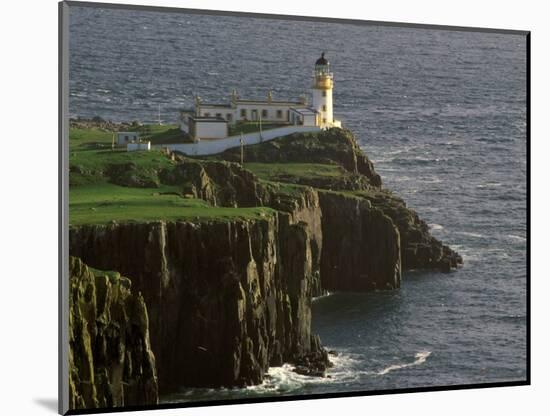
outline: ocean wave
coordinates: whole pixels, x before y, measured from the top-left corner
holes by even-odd
[[[427,179],[419,179],[419,183],[420,182],[427,184],[432,184],[441,183],[443,182],[442,179],[438,178],[431,178]]]
[[[427,225],[429,226],[431,230],[442,230],[445,228],[442,225],[434,223],[429,224]]]
[[[521,236],[511,234],[507,234],[506,237],[511,240],[521,242],[525,242],[526,240],[526,238]]]
[[[493,188],[502,186],[502,184],[498,182],[492,182],[494,183],[489,182],[489,183],[480,184],[476,185],[476,188]]]
[[[330,355],[333,366],[327,370],[327,377],[312,377],[299,374],[293,371],[294,365],[286,363],[279,367],[270,367],[262,383],[258,385],[249,386],[242,388],[186,388],[174,394],[162,398],[161,403],[182,402],[225,398],[248,397],[271,395],[289,395],[301,393],[304,387],[312,387],[333,384],[344,385],[359,382],[362,377],[381,377],[393,371],[423,364],[432,353],[428,351],[419,351],[414,356],[414,361],[390,365],[378,370],[362,369],[366,359],[362,356],[340,352],[336,355]]]
[[[328,292],[327,290],[327,293],[316,297],[312,297],[312,302],[314,302],[327,297],[332,295],[334,293],[332,292]]]
[[[377,373],[379,375],[384,375],[392,371],[393,371],[414,366],[423,364],[432,353],[429,351],[422,351],[415,354],[415,359],[413,363],[397,364],[391,365],[385,368]]]
[[[462,235],[470,237],[479,238],[484,238],[485,236],[481,234],[473,232],[459,231],[460,232],[456,232],[456,234]]]
[[[429,158],[417,157],[415,158],[394,158],[391,162],[401,165],[426,165],[449,161],[445,158]]]
[[[294,367],[293,365],[286,363],[279,367],[273,367],[269,368],[267,375],[263,382],[258,385],[245,387],[247,391],[257,393],[271,393],[286,394],[291,393],[300,389],[307,385],[318,385],[323,384],[349,382],[357,379],[362,372],[355,371],[358,361],[347,354],[340,353],[337,355],[330,355],[330,359],[334,365],[327,372],[327,377],[312,377],[299,374],[293,371]]]

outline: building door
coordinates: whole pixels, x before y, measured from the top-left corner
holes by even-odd
[[[253,110],[252,109],[251,114],[252,121],[257,121],[258,119],[258,110]]]

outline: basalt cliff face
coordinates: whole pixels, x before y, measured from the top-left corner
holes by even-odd
[[[71,230],[71,253],[98,268],[119,270],[132,277],[133,284],[143,293],[150,312],[152,349],[155,353],[161,391],[169,391],[180,386],[234,386],[260,383],[269,366],[293,361],[306,354],[314,353],[323,354],[318,341],[310,332],[312,291],[318,283],[311,248],[311,236],[304,224],[295,222],[289,214],[279,214],[256,221],[192,223],[188,222],[86,226]]]
[[[69,266],[70,326],[69,339],[70,343],[69,354],[69,401],[71,409],[99,408],[130,405],[149,405],[158,403],[158,391],[155,360],[149,341],[149,323],[146,305],[142,296],[131,290],[131,281],[117,273],[107,274],[91,270],[79,259],[71,257]]]
[[[155,356],[159,390],[163,394],[185,386],[199,387],[240,386],[260,383],[269,367],[291,361],[305,374],[323,374],[330,361],[318,337],[311,333],[311,299],[328,291],[392,290],[400,286],[402,269],[433,268],[447,271],[461,264],[460,256],[431,236],[425,222],[401,200],[382,188],[380,177],[366,156],[360,151],[351,133],[338,129],[313,136],[285,138],[246,148],[249,161],[336,163],[348,172],[341,178],[325,180],[293,178],[288,185],[261,179],[232,161],[236,156],[233,150],[220,155],[223,160],[194,160],[182,157],[175,169],[158,171],[155,175],[162,183],[180,187],[182,196],[201,198],[214,207],[269,207],[275,210],[259,219],[157,221],[146,223],[117,223],[70,227],[70,253],[96,269],[115,270],[131,278],[133,291],[140,291],[149,312],[151,349]]]
[[[325,237],[321,261],[321,274],[322,288],[331,291],[349,291],[388,290],[399,288],[401,280],[400,235],[390,218],[381,211],[372,207],[369,201],[357,198],[352,198],[328,192],[320,192],[320,204],[323,215],[322,220],[322,230]]]

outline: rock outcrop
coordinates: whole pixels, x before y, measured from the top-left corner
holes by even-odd
[[[429,226],[421,219],[415,211],[407,207],[405,202],[388,191],[371,192],[361,192],[360,196],[370,202],[373,206],[380,210],[391,219],[399,231],[401,242],[402,264],[404,270],[423,269],[433,269],[448,272],[462,265],[463,261],[461,256],[430,234]]]
[[[204,161],[199,162],[189,159],[171,169],[163,169],[159,175],[164,184],[180,186],[183,195],[190,195],[204,200],[213,206],[232,207],[251,207],[265,205],[265,200],[268,196],[266,189],[250,171],[243,169],[237,163]]]
[[[72,229],[70,252],[99,268],[118,270],[131,277],[134,284],[143,294],[150,311],[152,349],[155,353],[161,391],[165,392],[180,386],[236,386],[260,383],[269,365],[280,365],[284,362],[292,362],[305,354],[311,353],[311,296],[317,279],[311,247],[311,236],[304,223],[295,221],[289,214],[280,213],[264,220],[250,221],[192,223],[188,222],[85,226]]]
[[[342,192],[341,202],[348,201],[344,196],[364,199],[390,219],[399,231],[402,266],[403,270],[422,269],[434,269],[447,272],[461,266],[463,261],[460,255],[432,236],[425,221],[421,220],[415,211],[407,207],[404,201],[394,195],[391,191],[383,189],[380,177],[375,171],[372,163],[367,156],[359,147],[353,134],[349,130],[333,128],[317,134],[297,134],[245,148],[247,162],[282,163],[319,163],[340,164],[348,173],[335,177],[325,178],[321,177],[313,178],[292,176],[288,178],[288,182],[301,185],[312,186],[322,193],[324,189]],[[240,154],[236,149],[230,149],[218,156],[221,160],[239,161]],[[345,214],[342,210],[339,215],[332,216],[331,224],[336,224],[340,221],[346,222]],[[263,204],[273,206],[262,192],[262,198],[258,198]],[[325,226],[324,231],[330,229]]]
[[[369,201],[359,198],[347,197],[337,193],[325,192],[319,192],[319,197],[322,214],[323,251],[321,257],[321,280],[323,289],[330,291],[351,291],[390,290],[399,288],[401,280],[401,265],[399,233],[391,219],[378,209],[372,207]]]
[[[158,392],[155,359],[150,347],[149,334],[149,323],[146,305],[141,294],[132,293],[130,280],[115,273],[105,273],[90,269],[80,259],[71,257],[69,268],[69,295],[70,299],[69,332],[70,347],[69,352],[69,403],[71,409],[81,409],[115,407],[134,405],[149,405],[158,403]]]
[[[250,162],[277,163],[282,162],[305,163],[337,163],[350,172],[364,176],[372,186],[379,188],[382,184],[381,176],[375,172],[373,164],[360,149],[354,136],[349,130],[338,128],[332,128],[318,133],[297,133],[257,145],[247,146],[245,150],[245,161]],[[240,149],[233,148],[218,155],[220,159],[236,162],[240,161]]]

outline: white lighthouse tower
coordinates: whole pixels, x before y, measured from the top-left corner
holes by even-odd
[[[330,71],[330,65],[323,52],[315,64],[314,79],[312,90],[312,106],[318,113],[318,125],[323,128],[331,127],[334,125],[333,112],[333,75]]]

